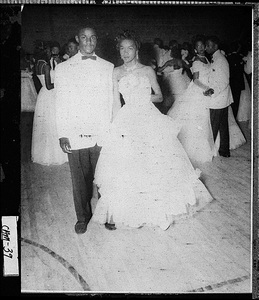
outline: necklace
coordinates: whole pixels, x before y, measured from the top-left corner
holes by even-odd
[[[138,62],[136,62],[133,66],[129,67],[127,67],[124,63],[123,65],[127,72],[128,71],[132,71],[137,68],[138,64]]]

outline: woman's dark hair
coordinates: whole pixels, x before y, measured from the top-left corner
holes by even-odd
[[[51,48],[51,49],[55,47],[59,48],[60,49],[61,48],[59,43],[57,41],[53,41],[55,42],[52,42],[50,46]]]
[[[155,38],[153,42],[154,44],[159,46],[161,49],[163,47],[163,43],[162,39],[158,38]]]
[[[126,40],[132,40],[134,43],[137,49],[138,50],[139,50],[141,45],[140,41],[138,37],[134,31],[126,30],[124,32],[117,35],[115,39],[116,43],[117,41],[116,47],[118,51],[120,46],[121,41]]]
[[[175,40],[170,40],[169,45],[170,49],[171,48],[177,47],[175,48],[179,47],[179,43]]]
[[[75,43],[73,44],[78,45],[78,43],[74,37],[72,38],[70,38],[67,43],[67,45],[70,43]]]
[[[180,59],[181,57],[180,49],[175,47],[174,46],[171,50],[171,53],[170,54],[172,58],[175,58]]]
[[[220,40],[218,36],[213,35],[208,37],[207,36],[206,41],[210,41],[219,46],[220,44]]]
[[[195,50],[197,42],[201,41],[205,46],[206,39],[202,36],[198,36],[194,39],[193,43],[193,47]]]

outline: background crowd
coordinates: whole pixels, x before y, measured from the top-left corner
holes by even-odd
[[[197,34],[190,41],[186,41],[181,44],[177,40],[172,39],[167,46],[160,38],[154,37],[153,43],[142,43],[139,53],[139,61],[145,65],[152,66],[155,71],[163,93],[164,101],[158,107],[162,113],[166,113],[172,105],[177,96],[181,95],[187,87],[192,78],[192,65],[197,53],[194,43],[198,36],[206,40],[206,36]],[[244,116],[243,107],[244,103],[240,93],[245,90],[251,89],[252,63],[252,45],[250,40],[246,41],[230,41],[229,44],[220,45],[219,48],[228,60],[230,72],[230,81],[231,89],[234,99],[234,103],[232,106],[234,116],[239,121],[248,121],[251,116]],[[78,45],[73,36],[66,44],[61,46],[57,41],[35,41],[34,54],[29,54],[21,50],[21,69],[29,71],[31,74],[37,94],[42,86],[36,75],[36,67],[40,61],[44,60],[50,65],[51,69],[55,69],[55,65],[67,60],[78,52]],[[117,56],[109,60],[117,66],[122,65],[122,60]],[[166,75],[170,72],[169,67],[179,71],[174,72],[174,78],[170,77],[171,84],[168,83],[168,79]],[[206,58],[211,62],[211,56],[205,51]],[[241,105],[239,108],[240,99],[241,97]],[[239,117],[237,111],[240,110]],[[104,52],[103,56],[106,60]]]

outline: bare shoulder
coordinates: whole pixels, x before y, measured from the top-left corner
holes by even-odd
[[[121,77],[125,76],[124,75],[125,70],[124,70],[123,66],[117,66],[119,67],[115,67],[113,71],[113,75],[114,79],[116,79],[118,82],[121,78]]]
[[[155,75],[155,73],[154,69],[150,66],[142,65],[143,74],[144,72],[146,75],[151,77]]]

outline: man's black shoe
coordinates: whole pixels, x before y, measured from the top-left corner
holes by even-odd
[[[75,225],[75,231],[77,234],[81,234],[85,233],[87,229],[87,225],[88,223],[80,221],[78,221]]]
[[[230,157],[230,153],[227,153],[219,152],[219,155],[225,157]]]

